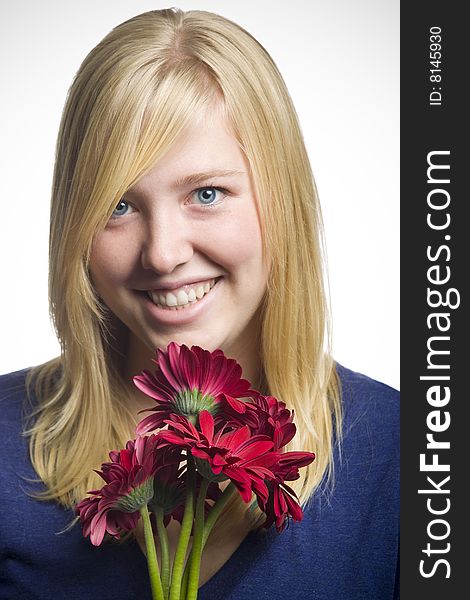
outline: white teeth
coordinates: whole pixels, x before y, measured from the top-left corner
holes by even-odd
[[[160,306],[166,307],[172,310],[179,310],[185,308],[189,303],[193,303],[205,296],[215,284],[215,279],[210,279],[212,280],[200,284],[194,288],[190,288],[186,291],[182,289],[164,294],[151,291],[147,294],[154,303]]]
[[[181,290],[177,293],[177,297],[178,305],[181,306],[188,304],[189,301],[188,296],[185,291]]]
[[[177,306],[178,303],[177,298],[174,294],[170,292],[166,296],[166,305],[170,307]]]

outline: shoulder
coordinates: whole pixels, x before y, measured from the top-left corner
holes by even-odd
[[[342,436],[335,453],[335,469],[345,485],[349,486],[354,482],[362,482],[363,489],[359,496],[373,494],[369,500],[375,502],[383,493],[385,505],[392,501],[398,506],[400,462],[400,407],[398,391],[385,384],[345,368],[341,365],[337,365],[337,370],[341,383],[343,410]]]
[[[337,363],[337,371],[341,384],[344,423],[343,424],[343,433],[345,437],[357,426],[372,426],[376,437],[385,435],[392,438],[398,445],[400,416],[399,392],[395,389],[360,373],[354,372]]]
[[[26,368],[15,372],[0,375],[0,401],[4,401],[15,396],[21,395],[25,388],[25,383],[26,377],[30,369]]]
[[[29,369],[19,371],[0,376],[0,434],[2,441],[4,463],[0,476],[0,481],[13,475],[20,466],[29,471],[29,462],[27,458],[27,440],[23,433],[26,427],[27,416],[31,413],[32,404],[26,389],[26,379]]]
[[[376,499],[383,495],[385,504],[389,505],[391,501],[398,505],[400,461],[400,421],[399,392],[389,386],[338,365],[337,370],[341,382],[343,407],[342,437],[335,450],[335,470],[346,487],[362,482],[363,491],[358,496],[371,495]]]
[[[4,434],[8,432],[4,428],[18,427],[25,408],[25,401],[27,400],[26,379],[29,369],[25,369],[18,371],[7,374],[0,375],[0,409],[2,416],[2,430]]]
[[[361,373],[353,371],[336,362],[336,369],[342,385],[343,394],[347,397],[353,398],[359,395],[371,398],[381,398],[393,403],[397,402],[399,398],[399,391],[385,384],[371,378]]]
[[[363,593],[357,597],[378,598],[381,590],[389,589],[392,598],[395,582],[399,540],[400,488],[400,419],[399,392],[391,387],[364,375],[337,365],[337,371],[341,382],[343,406],[342,438],[335,446],[333,485],[332,494],[317,495],[317,506],[323,507],[316,516],[325,522],[322,526],[326,537],[335,531],[340,536],[343,555],[351,557],[351,564],[362,565],[365,573],[361,584],[358,573],[351,571],[348,575],[356,578],[358,589],[363,588]],[[344,593],[336,597],[347,597]]]

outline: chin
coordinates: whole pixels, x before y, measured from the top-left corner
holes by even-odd
[[[185,331],[172,334],[155,336],[155,339],[150,341],[149,347],[153,352],[157,347],[162,348],[166,348],[170,342],[174,342],[180,345],[185,345],[189,347],[194,345],[199,346],[211,352],[219,348],[223,349],[223,345],[221,341],[216,339],[209,333],[203,331],[199,332],[191,332]]]

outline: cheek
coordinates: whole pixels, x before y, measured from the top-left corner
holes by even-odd
[[[117,285],[126,281],[132,269],[133,260],[131,254],[127,249],[124,252],[123,249],[127,247],[118,241],[115,236],[110,236],[106,230],[96,235],[93,242],[90,256],[89,267],[92,280],[98,292],[104,296],[107,290]]]
[[[221,261],[226,267],[235,269],[244,267],[251,270],[260,265],[262,258],[262,245],[261,232],[257,216],[256,211],[250,207],[250,209],[241,214],[235,211],[226,218],[221,226],[217,229],[216,236],[212,238],[216,243]]]

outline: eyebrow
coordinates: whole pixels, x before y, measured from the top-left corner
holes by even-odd
[[[246,174],[245,171],[226,169],[217,169],[209,171],[195,173],[176,179],[172,185],[172,188],[175,189],[183,188],[198,184],[209,179],[217,177],[229,177],[229,176]]]

